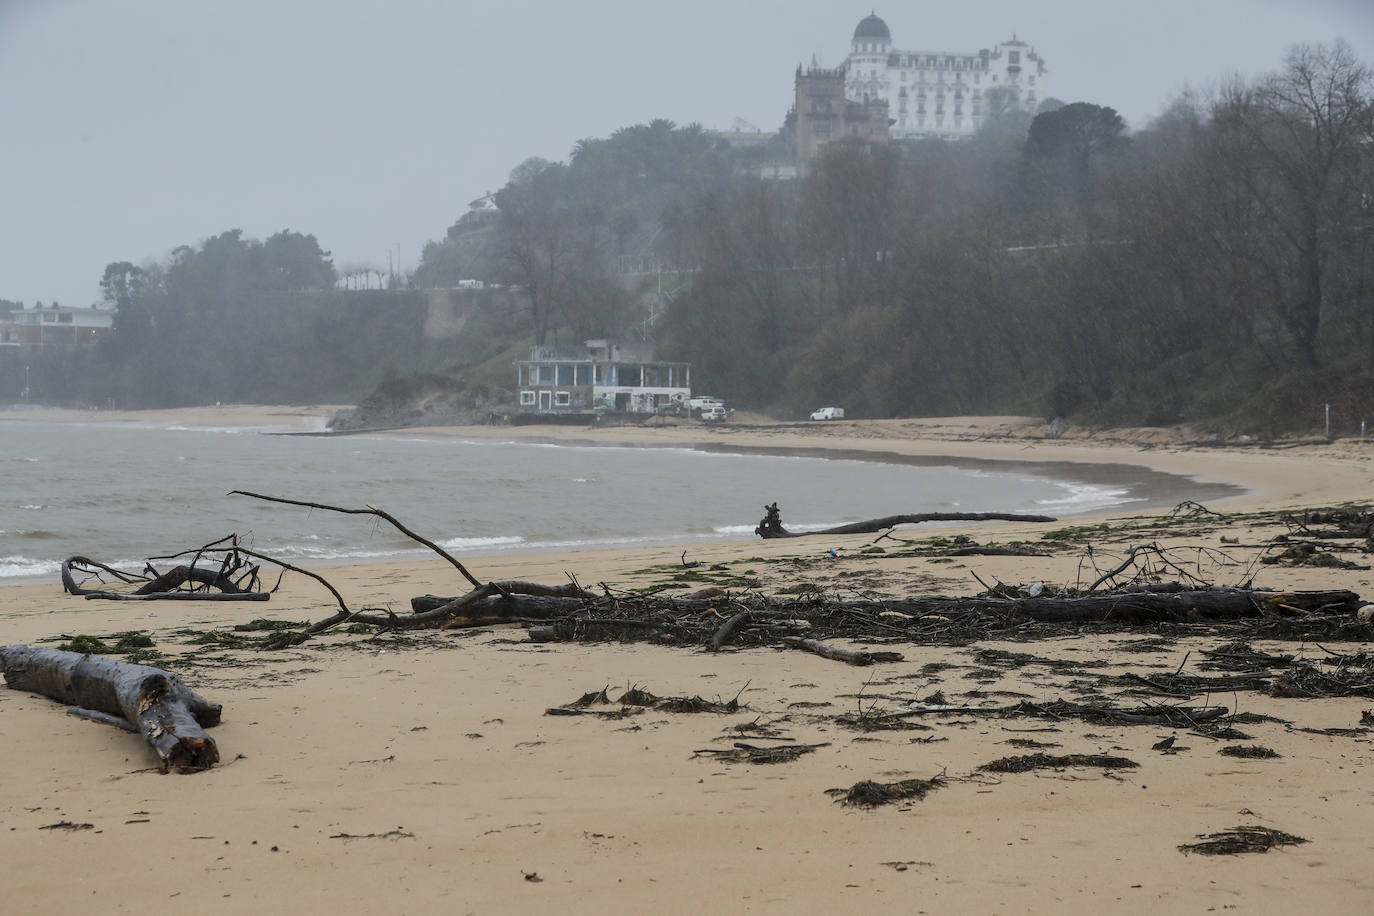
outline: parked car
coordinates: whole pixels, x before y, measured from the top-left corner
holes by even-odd
[[[700,413],[700,417],[703,422],[723,422],[727,417],[727,410],[722,404],[716,404],[702,409]]]
[[[844,418],[844,412],[843,408],[837,407],[822,407],[811,413],[810,420],[835,420]]]
[[[724,402],[712,396],[697,396],[688,399],[687,406],[692,413],[696,413],[706,408],[716,406],[724,406]]]

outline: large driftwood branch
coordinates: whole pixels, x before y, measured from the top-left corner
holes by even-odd
[[[229,495],[242,495],[267,501],[337,512],[345,514],[369,514],[385,520],[406,536],[427,547],[443,558],[457,569],[474,587],[480,588],[484,585],[459,561],[437,544],[413,531],[393,516],[385,511],[369,505],[362,509],[342,507],[267,495],[241,490],[232,490]]]
[[[756,528],[755,533],[764,539],[797,537],[811,535],[840,535],[881,532],[905,524],[915,524],[934,521],[983,521],[994,520],[1024,522],[1055,522],[1056,518],[1051,516],[1007,513],[947,513],[939,512],[895,515],[842,525],[810,532],[793,532],[783,528],[777,503],[765,507],[765,516]]]
[[[198,770],[212,767],[220,758],[214,741],[203,730],[220,722],[221,706],[199,696],[174,675],[160,669],[73,652],[22,645],[0,646],[0,670],[10,688],[32,692],[78,707],[78,714],[93,712],[118,719],[118,725],[140,733],[153,750],[163,768]],[[100,715],[88,717],[107,722]]]

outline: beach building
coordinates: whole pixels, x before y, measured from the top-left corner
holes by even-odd
[[[595,339],[585,341],[581,347],[538,346],[531,348],[530,359],[517,362],[518,416],[571,416],[610,412],[630,414],[649,414],[676,409],[690,398],[690,364],[656,360],[652,344]]]
[[[853,33],[850,52],[843,66],[845,98],[855,103],[885,102],[892,122],[889,135],[895,140],[928,138],[959,139],[974,134],[989,116],[1015,107],[1033,113],[1044,98],[1047,70],[1043,58],[1028,44],[1013,35],[1011,39],[977,51],[905,50],[894,48],[888,25],[874,13],[861,20]]]
[[[18,308],[0,313],[0,346],[18,347],[89,344],[112,332],[115,311],[90,307],[67,307],[54,304],[47,306],[38,303],[32,308]]]

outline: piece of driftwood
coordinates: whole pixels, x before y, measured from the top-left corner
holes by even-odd
[[[175,675],[160,669],[62,650],[19,645],[0,647],[0,670],[10,688],[37,693],[78,708],[76,713],[106,723],[106,716],[119,718],[121,726],[140,733],[151,747],[163,769],[204,770],[220,760],[215,742],[203,729],[220,723],[221,706],[196,694]]]
[[[80,556],[67,557],[61,564],[61,580],[65,592],[90,599],[121,600],[173,600],[264,601],[270,599],[270,593],[258,589],[258,566],[246,563],[236,535],[230,535],[202,547],[171,556],[152,559],[173,559],[191,555],[191,562],[180,564],[160,574],[148,560],[142,572],[132,573]],[[108,588],[91,588],[82,583],[95,579],[103,584],[105,575],[123,584],[137,586],[131,591],[115,591]],[[218,557],[217,562],[202,565],[201,560]]]
[[[886,636],[918,629],[928,637],[942,628],[973,620],[1009,625],[1020,623],[1133,625],[1157,623],[1232,623],[1282,615],[1353,614],[1361,602],[1357,594],[1347,591],[1273,592],[1245,589],[1201,589],[1170,593],[1142,592],[1099,594],[1076,598],[924,597],[878,601],[824,601],[801,599],[784,602],[753,597],[731,599],[742,610],[717,627],[705,628],[702,622],[719,618],[713,599],[595,595],[575,587],[531,586],[542,594],[524,594],[515,590],[528,583],[492,583],[432,608],[433,599],[419,603],[428,610],[404,615],[349,610],[335,591],[341,611],[300,631],[282,631],[269,647],[294,645],[323,630],[345,622],[366,623],[385,630],[443,628],[504,623],[545,624],[534,638],[541,642],[585,638],[590,634],[670,633],[673,640],[718,649],[752,622],[771,632],[782,626],[794,631],[793,621],[821,614],[853,620],[882,619]],[[567,588],[568,595],[546,594],[553,588]],[[776,643],[783,634],[773,633],[765,642]]]
[[[847,649],[827,644],[817,640],[793,636],[785,636],[780,641],[785,646],[810,652],[825,658],[857,666],[867,666],[879,662],[894,662],[904,660],[900,653],[889,651],[868,651]]]
[[[532,623],[544,620],[554,615],[551,609],[537,605],[538,600],[582,602],[594,596],[573,582],[565,585],[551,586],[517,581],[482,583],[458,560],[433,541],[415,532],[386,511],[370,505],[363,508],[349,508],[237,490],[229,495],[241,495],[270,502],[356,515],[370,515],[384,520],[408,537],[425,546],[451,564],[474,588],[466,594],[449,599],[421,596],[412,602],[412,615],[401,617],[387,609],[350,609],[341,594],[319,574],[249,551],[243,553],[271,561],[285,569],[302,573],[321,583],[335,598],[340,611],[297,632],[282,631],[263,644],[268,648],[281,648],[303,642],[312,636],[343,623],[360,623],[387,629],[437,628],[506,622]]]
[[[815,531],[801,532],[792,532],[783,527],[777,502],[765,506],[765,515],[756,528],[755,533],[762,538],[787,538],[811,535],[842,535],[880,532],[904,524],[916,524],[933,521],[983,521],[994,520],[1028,522],[1053,522],[1058,520],[1053,516],[1007,513],[943,513],[939,512],[895,515],[842,525]]]
[[[714,633],[707,645],[709,651],[717,651],[728,642],[735,632],[749,620],[774,616],[774,612],[757,608],[756,610],[744,610],[728,618]]]

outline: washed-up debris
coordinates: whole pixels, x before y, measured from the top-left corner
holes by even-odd
[[[1220,749],[1218,753],[1224,756],[1247,759],[1274,759],[1282,756],[1271,748],[1258,745],[1230,745]]]
[[[693,757],[709,757],[728,762],[746,762],[754,764],[770,764],[791,762],[822,747],[829,746],[829,742],[814,744],[789,744],[771,747],[764,747],[742,742],[734,742],[731,749],[704,749],[694,751]]]
[[[1110,755],[1088,754],[1051,755],[1042,753],[1027,755],[1020,755],[1003,758],[981,765],[978,769],[988,772],[1005,773],[1020,773],[1038,769],[1061,769],[1073,767],[1093,767],[1105,769],[1118,769],[1139,767],[1138,763],[1128,758]]]
[[[1276,676],[1270,688],[1270,694],[1275,697],[1290,698],[1335,697],[1357,696],[1374,699],[1374,672],[1367,670],[1356,672],[1343,665],[1329,674],[1310,662],[1301,662]]]
[[[748,686],[747,682],[739,693],[729,701],[707,700],[698,696],[688,697],[660,697],[643,688],[636,686],[629,687],[615,700],[610,699],[607,688],[598,691],[586,693],[577,699],[561,706],[546,709],[545,715],[560,716],[591,715],[606,718],[620,718],[645,709],[651,709],[672,713],[733,713],[748,707],[740,702],[739,697]],[[618,706],[618,709],[597,709],[598,706]]]
[[[1230,830],[1209,834],[1198,834],[1201,842],[1181,845],[1177,848],[1185,854],[1195,853],[1206,855],[1228,855],[1248,853],[1264,853],[1277,846],[1297,845],[1307,843],[1307,839],[1270,828],[1252,825],[1236,827]]]
[[[921,800],[932,791],[945,786],[945,781],[940,775],[929,779],[912,778],[889,783],[866,780],[856,783],[847,789],[837,788],[827,790],[827,794],[834,796],[839,803],[847,806],[874,807],[910,799]]]

